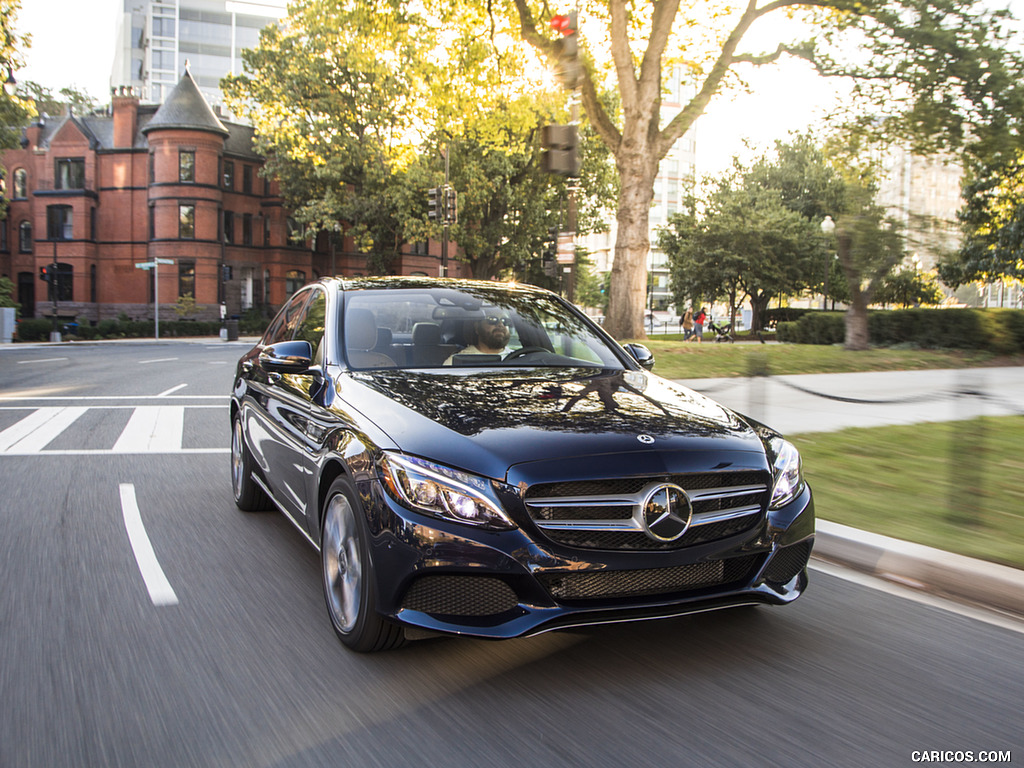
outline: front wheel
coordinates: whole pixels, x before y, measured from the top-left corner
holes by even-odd
[[[401,627],[385,620],[377,613],[374,583],[367,539],[368,531],[362,511],[351,483],[344,477],[338,479],[330,486],[324,506],[321,542],[321,556],[324,593],[329,616],[336,634],[347,647],[358,652],[369,652],[387,650],[401,646],[405,641],[404,631]]]
[[[240,415],[235,415],[232,426],[231,459],[231,471],[233,491],[236,506],[243,511],[263,511],[271,508],[271,503],[266,494],[253,478],[253,459],[245,442]]]

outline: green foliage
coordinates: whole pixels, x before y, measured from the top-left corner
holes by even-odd
[[[174,306],[175,314],[180,318],[185,318],[204,308],[196,304],[193,293],[189,292],[179,296],[177,301]]]
[[[52,321],[48,319],[38,318],[23,318],[17,323],[16,340],[20,342],[29,342],[48,341],[53,327]]]
[[[74,115],[86,115],[97,109],[98,103],[96,99],[73,86],[65,86],[55,93],[49,88],[33,81],[27,81],[18,87],[19,95],[26,100],[31,99],[38,113],[56,117],[62,115],[69,108]]]
[[[21,305],[14,300],[14,296],[15,286],[12,280],[5,276],[0,276],[0,307],[12,307],[17,310],[16,315],[20,311]]]
[[[907,308],[917,306],[936,306],[942,303],[945,296],[933,273],[920,271],[911,267],[907,267],[891,272],[884,277],[882,285],[876,293],[874,299],[877,304]]]
[[[2,34],[0,48],[0,76],[5,78],[9,72],[16,72],[24,64],[22,47],[28,48],[28,41],[22,36],[15,33],[14,28],[21,5],[20,0],[0,0],[0,30]],[[12,96],[0,89],[0,149],[15,148],[18,144],[22,129],[36,113],[30,101],[21,93]]]
[[[965,236],[958,253],[939,263],[939,273],[944,283],[955,288],[974,281],[992,282],[1001,279],[1024,279],[1024,175],[1024,153],[1019,153],[1010,161],[975,162],[968,166],[967,180],[963,190],[964,205],[958,214]]]

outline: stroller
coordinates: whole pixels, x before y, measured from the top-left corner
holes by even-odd
[[[730,343],[735,342],[732,333],[732,325],[724,326],[717,324],[708,316],[706,328],[715,334],[714,342],[719,343],[726,342]]]

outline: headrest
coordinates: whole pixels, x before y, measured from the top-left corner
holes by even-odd
[[[374,314],[369,309],[351,308],[345,314],[345,330],[346,348],[363,351],[371,350],[377,342],[377,328]]]
[[[441,333],[439,324],[421,322],[414,325],[413,328],[412,338],[414,345],[439,345],[441,342]]]
[[[391,329],[386,327],[377,328],[377,339],[375,347],[377,349],[382,349],[388,347],[390,347],[393,341],[393,334]]]

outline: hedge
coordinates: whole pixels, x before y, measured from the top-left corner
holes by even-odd
[[[980,350],[1002,355],[1024,353],[1024,311],[1003,309],[921,309],[915,309],[868,312],[869,343],[875,346],[913,345],[921,348],[940,349],[965,349]],[[798,321],[778,323],[777,338],[780,342],[810,344],[839,344],[845,341],[845,313],[831,312],[810,312],[801,316]]]
[[[129,320],[105,319],[94,326],[86,324],[72,325],[62,324],[60,328],[64,339],[84,339],[151,338],[155,336],[154,320]],[[178,321],[161,321],[160,326],[160,338],[219,336],[223,324],[219,321],[203,321],[182,320]],[[52,320],[43,318],[29,318],[20,320],[17,326],[16,340],[23,342],[48,341],[53,327]],[[269,321],[265,319],[246,315],[239,319],[239,331],[245,335],[262,335]]]

